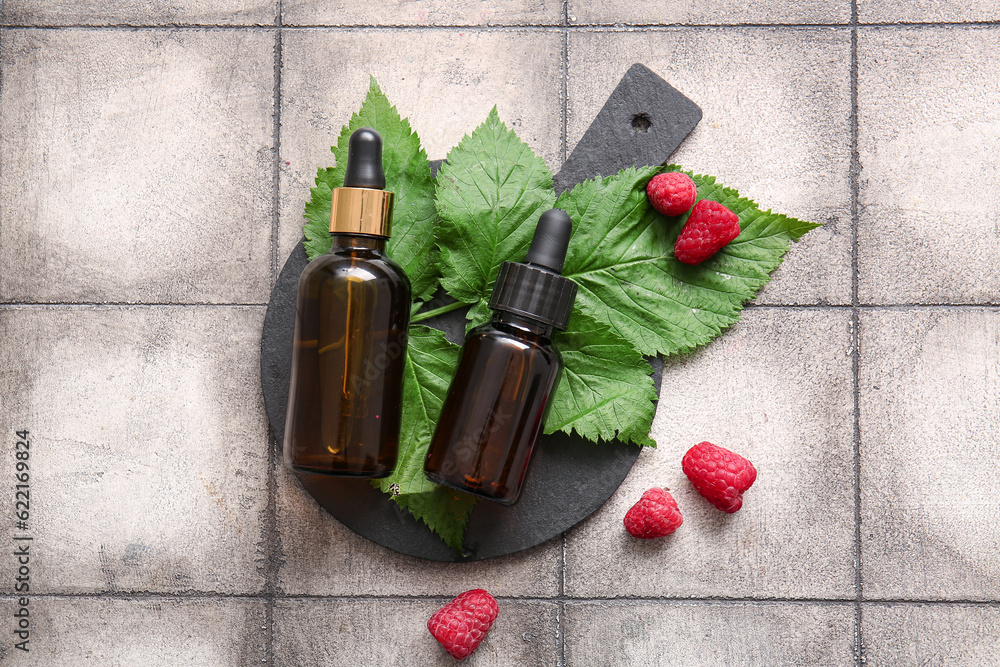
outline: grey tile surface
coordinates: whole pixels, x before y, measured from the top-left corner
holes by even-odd
[[[291,473],[282,467],[278,469],[277,508],[282,564],[278,574],[278,589],[287,594],[318,595],[454,595],[472,588],[484,588],[494,595],[542,597],[554,596],[558,593],[559,559],[561,539],[556,539],[527,551],[504,557],[463,564],[433,562],[399,554],[377,545],[358,535],[335,520],[313,500]]]
[[[466,134],[471,133],[497,104],[500,117],[556,171],[561,161],[561,37],[557,32],[428,30],[391,32],[334,30],[330,31],[290,31],[285,34],[283,52],[281,158],[281,231],[278,257],[282,263],[302,236],[302,212],[318,167],[331,166],[334,161],[329,149],[363,100],[368,89],[369,73],[375,76],[383,90],[417,132],[430,159],[442,159]]]
[[[687,0],[680,2],[636,2],[629,0],[568,0],[568,19],[570,24],[614,24],[618,23],[651,25],[682,24],[791,24],[846,23],[851,20],[851,3],[846,0],[806,0],[802,2],[786,0],[764,3],[754,3],[743,0],[710,0],[698,2]]]
[[[889,605],[863,604],[862,628],[865,639],[866,666],[919,667],[937,665],[961,665],[971,667],[992,667],[1000,654],[1000,608],[965,605]]]
[[[0,310],[0,336],[17,344],[0,346],[0,378],[7,389],[0,414],[3,458],[13,465],[14,430],[31,430],[31,516],[27,533],[33,536],[32,592],[87,593],[105,591],[216,591],[230,593],[259,593],[264,587],[262,534],[267,498],[267,442],[259,386],[257,343],[263,315],[260,309],[153,307],[67,308],[23,307]],[[10,593],[14,582],[14,559],[0,561],[0,591]]]
[[[711,174],[768,208],[826,225],[795,246],[758,301],[776,304],[849,303],[851,290],[850,162],[850,32],[842,29],[751,29],[656,30],[624,33],[612,31],[571,33],[569,40],[568,144],[574,146],[603,105],[607,95],[632,63],[642,62],[702,107],[705,117],[670,159],[698,173]]]
[[[1000,386],[1000,311],[977,309],[923,309],[866,313],[861,321],[860,419],[861,423],[862,556],[865,597],[880,598],[1000,600],[1000,562],[995,556],[1000,533],[996,518],[997,474],[993,463],[1000,455],[1000,424],[996,409]]]
[[[443,598],[439,600],[281,600],[276,602],[275,615],[274,663],[278,665],[448,665],[457,664],[426,629],[427,619],[448,600]],[[471,665],[525,665],[554,666],[558,664],[557,607],[554,603],[533,603],[499,600],[500,611],[496,621],[474,654],[461,663]]]
[[[0,273],[0,301],[223,302],[265,302],[269,275],[272,188],[271,113],[273,90],[273,35],[247,32],[81,30],[5,30],[0,51],[3,80],[0,114],[3,136],[0,151],[0,260],[7,269]]]
[[[0,651],[0,663],[42,667],[77,667],[94,664],[110,667],[162,667],[183,665],[193,667],[244,667],[266,663],[266,604],[263,600],[243,599],[188,599],[150,598],[138,600],[71,598],[36,598],[29,603],[31,627],[27,654],[15,648],[5,635]],[[15,601],[3,600],[0,604],[4,619],[10,619],[17,608]]]
[[[342,0],[284,0],[282,4],[283,20],[286,25],[378,25],[421,26],[464,25],[475,26],[496,24],[509,25],[534,24],[560,24],[563,19],[563,3],[558,0],[530,0],[526,2],[515,0],[427,0],[419,2],[395,2],[391,0],[377,0],[373,2],[359,3]]]
[[[674,665],[686,667],[726,665],[804,665],[829,666],[853,664],[853,610],[849,604],[827,605],[795,604],[602,602],[572,603],[566,604],[566,660],[568,665],[603,665],[610,667],[633,665]]]
[[[1000,6],[993,0],[963,0],[959,2],[946,2],[939,0],[857,0],[858,21],[862,23],[898,22],[905,23],[930,23],[976,21],[995,21],[1000,19]]]
[[[424,629],[427,617],[450,595],[479,586],[503,597],[500,621],[470,664],[755,664],[991,665],[996,663],[999,595],[995,503],[1000,487],[985,461],[996,460],[1000,311],[975,306],[1000,303],[996,240],[998,112],[998,5],[984,1],[856,2],[857,29],[847,1],[627,3],[620,0],[478,0],[354,3],[329,0],[180,0],[168,3],[2,0],[0,24],[49,28],[0,27],[0,342],[0,456],[13,468],[14,429],[33,432],[31,528],[21,532],[9,505],[0,515],[0,534],[32,537],[33,654],[26,661],[0,636],[0,663],[46,665],[452,664]],[[661,448],[645,452],[618,494],[566,538],[511,557],[462,566],[428,563],[373,546],[328,517],[281,466],[273,473],[256,373],[262,308],[272,276],[301,234],[301,212],[317,167],[332,163],[328,147],[364,97],[370,71],[419,132],[432,159],[441,158],[498,103],[500,114],[556,171],[624,72],[642,61],[702,106],[706,117],[673,160],[721,179],[770,208],[827,224],[795,246],[757,302],[788,308],[750,308],[738,326],[701,352],[669,363],[654,431]],[[705,438],[747,454],[762,472],[741,513],[724,517],[695,494],[679,469],[683,451]],[[686,519],[678,534],[650,545],[625,537],[620,518],[642,491],[655,484],[672,487]],[[0,559],[0,614],[11,619],[15,562]],[[861,354],[852,358],[850,322],[860,318]],[[177,306],[93,307],[101,301]],[[860,499],[854,485],[854,453],[861,456]],[[855,391],[862,421],[855,436]]]
[[[61,0],[55,3],[42,0],[5,0],[0,11],[0,19],[6,24],[40,26],[94,25],[225,25],[229,26],[274,25],[277,13],[277,0],[179,0],[148,2],[137,0],[118,0],[114,2],[88,2],[84,0]]]
[[[745,313],[743,321],[703,351],[667,362],[652,435],[659,446],[644,451],[621,487],[596,514],[568,533],[565,577],[568,596],[600,596],[852,598],[854,594],[854,539],[852,391],[849,314],[842,311],[758,308]],[[743,509],[731,516],[715,509],[697,494],[681,470],[681,458],[689,448],[705,439],[750,458],[758,470],[758,480],[746,494]],[[671,488],[685,521],[675,534],[661,540],[635,540],[625,532],[621,519],[646,489],[656,486]]]
[[[995,267],[1000,250],[997,213],[1000,208],[1000,190],[996,186],[996,174],[1000,166],[1000,91],[994,83],[1000,75],[1000,64],[994,56],[1000,46],[1000,31],[970,28],[897,29],[882,28],[859,31],[859,149],[861,162],[859,236],[860,299],[867,303],[1000,303],[1000,274]]]

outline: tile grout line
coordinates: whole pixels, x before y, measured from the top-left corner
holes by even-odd
[[[43,302],[12,301],[0,303],[0,309],[52,309],[123,308],[127,309],[148,308],[219,308],[252,309],[267,309],[268,303],[216,302],[133,302],[65,301]],[[774,310],[859,311],[897,311],[943,309],[972,310],[1000,310],[1000,303],[950,303],[850,304],[806,303],[799,304],[765,303],[750,302],[743,305],[745,310]]]
[[[265,583],[264,590],[265,612],[265,656],[262,662],[274,665],[274,613],[277,594],[278,555],[280,551],[279,537],[277,533],[276,499],[276,465],[277,461],[276,452],[277,441],[268,428],[268,481],[267,486],[268,500],[264,523],[266,552],[265,557]]]
[[[569,0],[562,0],[562,15],[560,79],[561,117],[560,137],[562,164],[568,159],[568,102],[569,32],[567,28],[569,23]],[[558,578],[556,612],[556,627],[557,667],[566,667],[565,651],[566,647],[565,608],[565,572],[567,539],[565,530],[560,536],[561,541],[558,566]]]
[[[13,301],[11,302],[0,302],[0,309],[33,308],[51,309],[70,308],[123,308],[127,309],[140,308],[210,308],[267,309],[268,303],[250,303],[228,302],[219,303],[201,302],[103,302],[93,301],[65,302],[39,302]]]
[[[281,154],[280,131],[281,127],[282,43],[282,34],[280,29],[275,33],[273,75],[274,79],[272,101],[273,106],[272,117],[272,209],[270,236],[270,284],[272,289],[278,274],[278,248],[280,197],[280,162]]]
[[[561,122],[560,135],[562,162],[565,163],[568,158],[568,67],[569,66],[568,57],[569,50],[568,48],[569,34],[567,31],[562,31],[560,86],[561,108]]]
[[[267,487],[268,499],[265,520],[266,557],[265,564],[265,655],[262,662],[274,665],[274,635],[275,601],[277,590],[278,564],[280,549],[280,537],[277,530],[277,471],[277,439],[268,426],[268,468]],[[282,0],[275,0],[274,82],[272,123],[273,141],[273,177],[271,234],[270,283],[273,289],[279,271],[280,186],[282,83],[283,51]]]
[[[860,336],[858,228],[860,160],[858,145],[858,0],[851,0],[850,94],[851,103],[850,118],[850,140],[851,150],[849,174],[850,178],[851,241],[852,245],[851,258],[851,334],[853,393],[853,445],[852,460],[853,464],[854,528],[854,539],[853,552],[855,569],[854,586],[855,664],[860,667],[866,662],[862,622],[862,609],[861,602],[863,593],[861,529],[861,488],[860,370]]]
[[[681,605],[805,605],[844,607],[853,607],[856,601],[852,598],[834,599],[830,598],[732,597],[713,596],[697,597],[632,596],[571,598],[505,595],[496,595],[496,600],[513,603],[556,604],[563,602],[570,604],[634,604],[639,603]],[[56,600],[118,600],[129,601],[152,600],[216,600],[261,601],[266,597],[259,593],[240,594],[203,591],[159,592],[153,591],[101,591],[89,593],[57,592],[32,593],[33,598]],[[336,595],[282,594],[275,592],[274,600],[313,602],[342,602],[362,600],[376,602],[446,602],[454,597],[450,593],[401,595],[379,594]],[[1000,600],[942,599],[868,598],[863,602],[867,605],[902,606],[960,606],[1000,608]],[[0,601],[17,600],[17,593],[2,593]]]
[[[8,31],[5,26],[0,26],[0,103],[3,99],[4,76],[3,57],[3,44],[8,35]],[[4,169],[2,161],[0,161],[0,201],[3,201],[2,185],[3,181],[2,175]],[[0,231],[2,231],[2,216],[0,216]],[[0,12],[2,12],[2,6],[3,0],[0,0]]]
[[[566,636],[565,617],[567,597],[565,591],[566,548],[567,542],[566,532],[563,532],[560,537],[561,542],[560,555],[558,563],[558,579],[557,594],[554,599],[556,606],[556,633],[557,655],[557,667],[566,667],[565,651],[566,645]]]
[[[396,31],[403,30],[426,31],[440,30],[467,31],[529,31],[544,30],[625,32],[630,31],[694,30],[767,29],[779,28],[804,29],[843,28],[852,30],[858,27],[885,28],[1000,28],[1000,21],[877,22],[861,23],[853,21],[845,23],[832,22],[822,23],[694,23],[690,24],[678,23],[645,24],[635,23],[561,23],[493,24],[487,25],[465,24],[418,25],[414,24],[317,24],[283,25],[253,24],[240,25],[179,23],[167,24],[67,24],[63,25],[43,24],[0,24],[1,29],[22,30],[117,30],[123,31],[156,30],[258,31],[308,30],[338,30],[342,31],[361,30]]]

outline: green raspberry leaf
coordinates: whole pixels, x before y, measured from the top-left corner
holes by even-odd
[[[305,205],[304,217],[308,220],[303,227],[305,239],[304,246],[308,258],[312,260],[328,252],[332,244],[332,238],[329,231],[331,208],[332,192],[333,188],[341,186],[343,182],[336,184],[333,167],[318,169],[314,187],[310,190],[311,198]]]
[[[578,435],[593,441],[618,439],[655,448],[656,443],[648,436],[655,410],[656,392],[648,362],[623,338],[606,325],[576,311],[571,318],[569,330],[556,335],[554,343],[562,352],[564,367],[556,390],[552,398],[545,424],[546,433],[575,431]]]
[[[457,366],[460,347],[446,340],[443,332],[423,326],[410,326],[404,379],[399,456],[396,468],[390,477],[373,481],[373,485],[392,495],[393,500],[436,533],[452,548],[461,553],[464,532],[475,502],[475,497],[429,482],[424,474],[424,460],[454,371]]]
[[[467,320],[470,327],[489,320],[488,298],[503,260],[521,261],[528,247],[539,215],[553,206],[567,210],[575,225],[563,273],[580,286],[569,330],[554,337],[565,363],[548,412],[545,431],[573,433],[594,441],[615,439],[655,447],[649,436],[656,394],[644,355],[680,353],[706,343],[738,319],[741,308],[768,280],[792,242],[818,225],[766,211],[710,176],[692,175],[700,197],[718,201],[738,215],[742,234],[710,260],[694,267],[677,262],[672,247],[687,217],[665,218],[648,205],[645,184],[659,171],[680,171],[678,166],[630,168],[610,177],[585,181],[556,199],[549,168],[502,122],[495,107],[484,122],[450,151],[438,177],[432,180],[426,155],[407,121],[401,118],[373,80],[364,104],[342,131],[334,150],[337,166],[319,170],[306,211],[306,248],[311,258],[329,251],[330,192],[342,184],[349,136],[355,129],[368,125],[383,134],[383,162],[389,187],[396,193],[393,231],[388,250],[412,280],[415,300],[425,300],[439,285],[457,302],[421,313],[417,303],[411,313],[416,320],[470,304]],[[475,498],[428,482],[422,471],[426,453],[461,351],[435,329],[411,325],[404,377],[402,424],[398,466],[391,477],[372,482],[459,552]]]
[[[501,263],[506,260],[520,261],[527,251],[538,217],[554,205],[553,177],[545,163],[501,121],[495,106],[485,121],[452,150],[436,179],[437,210],[441,218],[438,242],[440,253],[441,284],[450,296],[464,303],[475,303],[487,297],[497,277]]]
[[[672,248],[688,215],[667,219],[649,205],[645,192],[646,183],[662,168],[629,168],[611,177],[586,181],[561,196],[555,205],[567,211],[575,223],[563,274],[579,283],[576,305],[581,312],[609,325],[642,354],[675,354],[705,344],[738,319],[743,303],[754,297],[780,263],[791,242],[818,225],[760,209],[754,202],[719,184],[714,177],[690,174],[698,189],[698,197],[718,201],[738,215],[742,234],[708,261],[693,267],[675,260]],[[680,170],[674,165],[665,170]]]
[[[492,319],[494,312],[488,306],[488,298],[492,291],[492,286],[490,290],[484,298],[472,306],[466,313],[467,326],[466,330],[467,334],[471,329],[486,323]]]
[[[438,276],[436,261],[435,232],[438,221],[434,203],[434,190],[429,161],[417,135],[380,89],[375,79],[371,77],[370,88],[361,109],[351,117],[349,124],[342,129],[336,146],[332,148],[336,161],[335,167],[319,169],[310,202],[305,207],[305,248],[310,260],[328,252],[332,242],[329,232],[329,224],[332,189],[343,185],[347,160],[349,138],[354,131],[362,127],[370,127],[379,132],[383,140],[383,165],[388,190],[394,192],[393,218],[391,236],[387,244],[387,253],[401,265],[411,282],[414,299],[427,299],[436,288]]]

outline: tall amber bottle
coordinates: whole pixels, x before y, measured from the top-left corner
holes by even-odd
[[[576,284],[560,275],[572,226],[569,216],[557,208],[542,214],[524,263],[503,262],[489,305],[495,312],[492,322],[472,330],[467,337],[425,461],[425,473],[429,480],[508,505],[518,500],[535,442],[543,429],[545,413],[563,363],[550,338],[555,329],[566,329],[577,290]]]
[[[410,284],[402,269],[384,251],[391,227],[392,193],[386,191],[381,159],[381,138],[376,131],[364,127],[351,135],[344,187],[333,190],[330,226],[333,244],[329,253],[310,262],[299,279],[291,380],[284,441],[284,461],[294,469],[305,472],[368,478],[387,477],[394,469],[397,457],[402,397],[402,382],[411,296]]]

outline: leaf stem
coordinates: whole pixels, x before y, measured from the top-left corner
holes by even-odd
[[[471,305],[458,301],[436,308],[418,313],[411,317],[410,322],[414,323],[426,320],[446,313]]]

